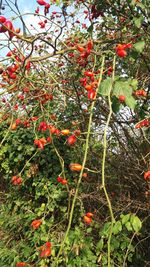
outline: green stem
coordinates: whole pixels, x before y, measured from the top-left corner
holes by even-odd
[[[107,133],[111,117],[113,110],[112,112],[111,94],[112,89],[114,81],[115,63],[115,57],[114,55],[113,66],[113,71],[112,75],[111,84],[109,90],[108,98],[109,112],[107,119],[106,124],[104,131],[103,142],[103,151],[102,168],[102,185],[100,188],[100,189],[103,188],[104,193],[106,198],[109,210],[111,218],[111,225],[108,240],[107,244],[108,246],[107,256],[108,258],[108,267],[111,267],[110,263],[111,259],[111,249],[110,245],[112,234],[113,225],[115,221],[115,220],[114,216],[110,199],[107,192],[105,181],[105,164],[106,160],[107,142]]]

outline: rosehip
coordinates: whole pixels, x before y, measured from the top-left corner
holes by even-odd
[[[77,140],[75,135],[71,135],[67,140],[68,145],[74,145],[75,144]]]
[[[70,131],[69,129],[65,129],[61,131],[61,134],[63,135],[67,135],[71,132]]]
[[[117,50],[117,54],[118,56],[123,58],[127,56],[127,53],[124,49],[120,50],[121,49]]]
[[[0,16],[0,23],[5,23],[6,22],[6,18],[4,16]]]
[[[76,46],[78,51],[82,53],[83,52],[85,51],[85,48],[79,45]]]
[[[32,221],[31,225],[34,229],[38,229],[39,227],[42,223],[43,222],[39,219]]]
[[[81,171],[82,167],[83,166],[77,163],[71,163],[69,166],[70,170],[73,171]]]
[[[37,3],[40,5],[44,5],[45,7],[46,3],[44,0],[37,0]]]
[[[91,218],[95,215],[93,213],[89,212],[85,214],[87,215],[86,216],[90,218]]]
[[[120,102],[124,102],[126,98],[124,95],[120,95],[118,98]]]
[[[88,96],[87,94],[89,100],[94,100],[96,96],[96,94],[95,90],[91,89],[93,90],[89,90],[88,92]]]
[[[89,218],[89,217],[85,215],[83,218],[84,222],[89,225],[90,223],[91,225],[92,219],[93,218]]]
[[[150,171],[147,171],[144,175],[144,177],[146,180],[150,179]]]
[[[90,71],[85,71],[84,74],[85,76],[92,77],[94,76],[94,73]]]
[[[67,180],[66,179],[62,179],[61,183],[62,185],[66,185],[67,184]]]

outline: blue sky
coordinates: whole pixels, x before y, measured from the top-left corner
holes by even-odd
[[[37,0],[18,0],[18,6],[21,14],[22,14],[24,22],[29,29],[31,34],[34,34],[38,32],[42,32],[43,31],[38,24],[40,20],[41,19],[39,17],[34,15],[36,9],[38,5],[36,1]],[[22,24],[20,19],[17,14],[18,14],[18,12],[13,4],[16,0],[2,0],[6,3],[8,3],[14,8],[14,12],[10,11],[10,9],[7,5],[4,11],[2,11],[2,15],[3,15],[8,19],[9,19],[14,22],[13,23],[15,29],[17,28],[21,28],[21,33],[22,31]],[[0,33],[0,41],[1,45],[6,44],[5,48],[0,47],[0,58],[6,55],[9,50],[8,45],[8,39],[5,34]],[[50,13],[46,16],[50,18],[50,14],[54,11],[60,12],[61,10],[58,6],[54,5],[51,5],[50,9]],[[84,18],[83,13],[77,12],[77,16],[79,16],[79,19],[81,23],[85,23],[85,19]],[[67,12],[69,13],[74,11],[74,10],[73,6],[67,8]],[[40,14],[44,15],[44,7],[40,5]],[[34,25],[37,30],[32,29],[30,24]],[[49,0],[44,0],[48,3],[49,3]],[[68,29],[66,30],[69,30],[69,25],[68,23]],[[41,17],[42,21],[44,17]],[[11,43],[9,47],[12,47]],[[72,17],[70,17],[69,22],[71,18]],[[17,12],[16,14],[14,13]]]
[[[16,13],[11,11],[9,6],[7,5],[6,4],[5,0],[3,0],[4,6],[5,6],[5,10],[3,10],[1,15],[5,16],[6,18],[11,20],[13,23],[15,29],[20,27],[22,32],[22,25],[21,21],[17,16],[18,12],[13,4],[11,4],[15,2],[15,0],[10,0],[12,1],[6,0],[14,9],[17,13],[17,14],[14,14]],[[36,1],[37,0],[18,0],[18,6],[21,14],[34,13],[38,5]],[[2,44],[2,46],[0,48],[0,58],[6,55],[9,50],[8,45],[8,39],[5,34],[0,33],[0,44]],[[40,20],[40,18],[31,14],[29,15],[24,15],[23,17],[24,21],[27,26],[27,27],[31,29],[30,24],[32,24],[39,29],[38,23]],[[50,13],[55,10],[55,11],[59,11],[60,10],[57,6],[51,5],[50,9]],[[42,6],[40,6],[40,13],[43,14],[44,7]],[[49,1],[48,0],[45,2],[49,3]]]

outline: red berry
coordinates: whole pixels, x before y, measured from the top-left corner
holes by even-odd
[[[62,177],[58,176],[57,179],[58,182],[61,183],[63,179]]]
[[[71,135],[67,140],[68,145],[74,145],[76,143],[77,139],[75,135]]]
[[[130,43],[128,43],[127,45],[126,43],[126,48],[130,49],[134,46]]]
[[[67,180],[66,179],[62,179],[61,183],[62,185],[66,185],[67,184]]]
[[[124,102],[126,98],[124,95],[120,95],[118,98],[120,102]]]
[[[92,77],[94,76],[94,73],[90,71],[85,71],[84,74],[85,76]]]
[[[83,46],[77,45],[77,50],[82,53],[83,51],[84,53],[85,49]]]
[[[89,212],[85,214],[87,215],[86,216],[90,218],[91,218],[95,215],[93,213]]]
[[[0,23],[5,23],[6,22],[6,18],[4,16],[0,16]]]
[[[43,249],[41,253],[40,252],[40,257],[43,258],[45,258],[51,255],[51,249],[47,247],[48,248]]]
[[[144,177],[146,180],[150,179],[150,171],[147,171],[144,175]]]
[[[23,262],[18,262],[17,264],[16,262],[16,267],[22,267],[27,266],[27,263]]]
[[[117,52],[116,52],[118,56],[123,58],[127,56],[127,52],[123,49],[119,50],[121,49],[117,50]]]
[[[31,225],[33,228],[34,229],[38,229],[39,227],[42,223],[43,222],[39,219],[32,221]]]
[[[88,91],[88,95],[87,95],[89,100],[94,100],[96,96],[96,94],[95,90],[90,90]]]
[[[37,0],[37,3],[40,5],[44,5],[45,7],[46,3],[44,0]]]
[[[93,43],[91,39],[89,42],[88,40],[87,46],[87,50],[90,51],[93,47]]]
[[[93,219],[85,215],[83,218],[84,222],[89,225],[90,223],[91,225],[92,220]]]
[[[7,20],[6,20],[2,27],[3,27],[4,31],[7,31],[8,29],[8,31],[13,29],[13,25],[11,21]]]

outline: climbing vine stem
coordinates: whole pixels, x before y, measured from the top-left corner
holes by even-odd
[[[116,58],[114,55],[113,64],[113,69],[110,86],[109,88],[108,97],[109,113],[107,118],[106,125],[104,129],[103,142],[103,151],[102,168],[102,186],[100,186],[100,190],[103,189],[107,202],[110,214],[111,220],[110,230],[109,233],[107,245],[108,245],[108,251],[107,249],[108,255],[107,254],[108,259],[108,267],[111,267],[111,240],[113,227],[115,220],[112,208],[111,202],[109,196],[107,192],[105,180],[105,165],[106,161],[107,143],[107,134],[111,117],[113,112],[112,109],[111,95],[113,87],[115,75],[115,66]]]

